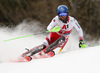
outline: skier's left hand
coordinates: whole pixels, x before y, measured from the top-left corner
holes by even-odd
[[[83,40],[80,40],[79,43],[79,48],[86,48],[87,47],[86,43],[85,45]]]

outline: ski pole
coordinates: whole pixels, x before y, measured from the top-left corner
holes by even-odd
[[[40,33],[36,33],[29,35],[23,36],[11,39],[6,40],[2,41],[5,42],[18,39],[27,37],[40,34],[44,33],[48,33],[46,32],[38,32]]]
[[[19,37],[11,39],[6,40],[2,41],[5,42],[18,39],[27,37],[40,34],[45,33],[53,32],[57,32],[60,31],[61,28],[58,26],[54,27],[52,30],[48,31],[47,31],[36,33],[29,35]]]
[[[84,47],[84,45],[82,46],[81,44],[81,47],[82,49],[90,47],[93,47],[100,46],[100,45],[86,45],[86,43]]]
[[[85,47],[93,47],[100,46],[100,45],[88,45]]]

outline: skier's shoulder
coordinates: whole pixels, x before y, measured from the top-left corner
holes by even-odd
[[[55,16],[54,19],[59,19],[59,17],[57,16]]]
[[[53,18],[53,22],[54,20],[55,22],[59,20],[59,18],[60,17],[56,16]]]

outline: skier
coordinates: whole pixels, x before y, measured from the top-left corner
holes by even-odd
[[[77,31],[79,36],[79,46],[80,48],[85,47],[87,46],[84,44],[83,37],[83,32],[81,27],[75,18],[72,17],[68,15],[68,7],[65,5],[60,5],[59,7],[58,5],[57,12],[58,15],[53,18],[51,22],[47,27],[47,30],[51,31],[49,30],[53,31],[47,36],[42,45],[40,45],[31,50],[26,53],[23,54],[23,58],[25,55],[25,59],[28,61],[31,61],[32,58],[30,57],[37,53],[41,51],[41,50],[45,52],[44,53],[45,53],[52,57],[53,56],[55,55],[55,52],[53,51],[56,47],[61,46],[63,48],[67,42],[70,34],[74,27]],[[61,28],[60,31],[56,31],[55,28],[58,26]],[[41,55],[43,53],[38,53]],[[30,53],[30,55],[26,55],[28,54]]]

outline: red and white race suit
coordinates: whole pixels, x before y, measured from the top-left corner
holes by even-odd
[[[80,40],[83,39],[83,33],[82,29],[76,19],[70,16],[68,16],[68,20],[67,23],[63,23],[59,18],[58,16],[57,16],[53,18],[51,22],[47,27],[47,30],[50,30],[56,26],[58,26],[62,29],[58,32],[52,32],[47,36],[45,42],[44,40],[44,45],[48,46],[49,45],[55,41],[62,36],[67,37],[68,37],[71,32],[73,29],[74,27],[76,29],[79,35],[79,38]]]

